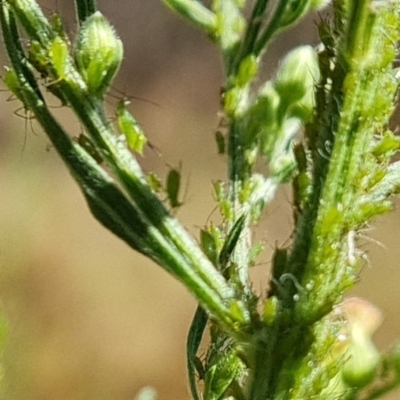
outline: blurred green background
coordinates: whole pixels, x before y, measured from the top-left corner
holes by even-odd
[[[19,117],[23,113],[17,101],[10,100],[7,92],[0,95],[0,290],[3,310],[11,320],[10,339],[4,355],[6,366],[4,399],[19,400],[131,400],[140,388],[146,385],[154,386],[163,400],[188,399],[185,372],[185,337],[196,304],[186,290],[158,267],[133,251],[103,228],[91,217],[81,194],[36,122]],[[214,132],[218,125],[219,89],[223,83],[218,53],[203,35],[166,9],[160,0],[105,0],[99,2],[100,8],[116,28],[125,45],[125,61],[114,86],[128,95],[136,96],[131,109],[163,156],[148,150],[142,161],[143,169],[165,175],[169,166],[182,166],[186,201],[177,214],[187,229],[197,235],[200,228],[208,219],[218,219],[212,195],[211,181],[225,178],[225,161],[215,153]],[[361,282],[352,293],[365,297],[382,309],[386,321],[375,337],[380,348],[388,348],[400,337],[399,302],[399,213],[395,211],[375,222],[372,230],[363,232],[361,247],[369,259],[362,272]],[[275,247],[289,242],[291,224],[289,188],[284,188],[269,209],[257,232],[257,237],[265,242],[267,251],[253,272],[255,289],[266,290],[270,254]],[[301,43],[317,44],[315,21],[320,17],[314,15],[274,43],[264,65],[264,77],[276,69],[277,59],[289,49]],[[71,36],[75,30],[72,1],[49,1],[40,2],[49,14],[55,9],[66,18]],[[72,134],[78,136],[82,129],[67,110],[53,108]],[[110,115],[116,99],[109,95]],[[8,65],[2,48],[1,65]],[[399,394],[387,398],[398,399]]]

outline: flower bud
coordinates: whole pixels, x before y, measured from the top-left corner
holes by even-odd
[[[242,60],[239,66],[238,73],[236,79],[236,84],[241,87],[243,87],[250,83],[253,78],[257,74],[259,66],[259,59],[251,54]]]
[[[246,113],[247,126],[246,131],[246,142],[253,141],[260,132],[262,136],[261,141],[263,143],[262,147],[269,147],[269,143],[273,141],[271,133],[276,130],[277,116],[277,110],[279,106],[280,98],[270,82],[268,81],[259,92],[259,96],[249,108]]]
[[[278,73],[273,86],[280,96],[282,107],[287,108],[294,103],[299,101],[309,94],[309,92],[313,93],[314,89],[314,85],[319,79],[318,57],[314,49],[310,46],[301,46],[291,51],[285,58]]]
[[[88,87],[89,92],[100,97],[107,91],[111,83],[121,64],[123,57],[123,47],[122,43],[109,23],[100,12],[96,12],[86,19],[81,27],[76,44],[75,55],[76,64]]]
[[[292,178],[296,170],[297,164],[293,149],[293,142],[295,137],[300,129],[300,125],[297,119],[292,118],[285,121],[279,136],[276,140],[269,156],[270,162],[269,161],[270,175],[273,176],[278,181],[282,183],[287,182]]]
[[[342,372],[343,381],[350,387],[363,387],[373,380],[379,360],[379,353],[374,344],[371,337],[382,321],[382,314],[377,308],[368,302],[359,298],[351,298],[342,303],[342,307],[347,318],[350,330],[349,333],[349,348],[347,353],[349,357],[344,366]]]
[[[345,383],[350,387],[363,387],[372,381],[375,374],[377,365],[379,360],[379,353],[370,338],[359,331],[357,333],[353,330],[352,344],[350,346],[348,354],[349,354],[349,358],[342,371],[342,376]]]

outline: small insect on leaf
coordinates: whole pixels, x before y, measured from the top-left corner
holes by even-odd
[[[200,243],[203,250],[209,260],[217,267],[219,262],[218,257],[218,248],[215,236],[205,228],[200,231]]]
[[[78,138],[76,139],[80,146],[99,164],[103,163],[103,159],[100,153],[93,142],[92,142],[90,138],[89,138],[83,134],[80,134]]]
[[[41,77],[45,79],[48,77],[49,73],[50,60],[49,60],[48,56],[40,43],[36,40],[32,40],[29,44],[28,49],[28,59],[32,66],[37,70]]]
[[[123,99],[118,102],[116,112],[118,125],[121,132],[125,135],[129,148],[138,153],[141,154],[143,153],[143,149],[146,143],[147,143],[147,139],[142,129],[133,116],[128,110],[127,107],[130,103],[129,101]]]
[[[23,103],[24,103],[24,101],[21,92],[21,86],[17,76],[14,70],[10,68],[6,67],[5,66],[5,71],[6,71],[2,79],[6,86],[9,91],[19,100]]]
[[[50,51],[50,55],[53,62],[54,68],[57,74],[59,79],[63,79],[66,74],[68,63],[69,51],[67,43],[60,37],[56,37],[53,41],[51,45]]]
[[[167,176],[166,183],[166,190],[168,198],[168,201],[171,207],[172,208],[176,208],[180,207],[183,203],[179,200],[179,195],[181,184],[181,172],[174,168],[172,168],[169,172]]]
[[[158,193],[162,191],[163,190],[163,186],[161,181],[157,174],[153,172],[149,172],[147,176],[147,180],[150,186],[154,192]]]
[[[217,131],[215,134],[215,139],[217,144],[218,154],[222,155],[226,153],[226,147],[225,138],[222,132],[221,131]]]

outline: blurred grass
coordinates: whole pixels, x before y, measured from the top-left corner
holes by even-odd
[[[36,123],[19,118],[12,113],[20,106],[15,102],[7,100],[8,94],[1,93],[0,130],[0,289],[3,307],[12,322],[11,338],[5,354],[7,386],[3,394],[3,399],[20,400],[103,400],[130,400],[143,385],[154,385],[163,400],[187,399],[184,350],[186,333],[195,305],[188,293],[162,270],[134,252],[102,228],[91,216],[79,191]],[[211,181],[225,178],[224,160],[216,155],[213,134],[218,124],[219,88],[222,83],[218,55],[206,38],[166,10],[159,0],[140,2],[111,0],[100,2],[100,7],[116,27],[125,44],[125,63],[115,85],[127,94],[156,102],[158,107],[141,100],[132,101],[132,109],[151,140],[163,154],[161,158],[149,150],[143,162],[144,169],[166,174],[167,165],[178,166],[181,161],[187,189],[186,201],[178,215],[188,229],[197,235],[198,229],[209,218],[217,218],[211,193]],[[398,246],[399,214],[395,212],[377,222],[375,231],[364,233],[384,243],[386,249],[366,240],[365,251],[370,260],[354,293],[368,298],[382,309],[386,317],[385,324],[376,337],[380,348],[388,348],[400,335],[400,321],[398,317],[400,251]],[[266,243],[268,255],[277,246],[288,240],[291,224],[289,190],[285,189],[270,208],[256,235]],[[302,41],[316,43],[314,25],[311,19],[273,45],[265,75],[275,68],[278,56]],[[266,289],[269,264],[267,254],[263,262],[254,268],[255,289]],[[64,110],[55,110],[68,128],[78,136],[80,128]],[[69,30],[75,29],[70,4],[58,2],[58,11],[69,20]],[[54,9],[55,3],[41,2],[45,7]],[[110,104],[116,101],[110,96]]]

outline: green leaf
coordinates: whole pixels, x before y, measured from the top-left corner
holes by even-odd
[[[190,389],[194,400],[200,400],[200,394],[199,396],[196,380],[196,373],[197,353],[202,340],[204,331],[207,325],[208,316],[202,307],[198,306],[191,324],[188,335],[186,348],[187,356],[187,365]]]

